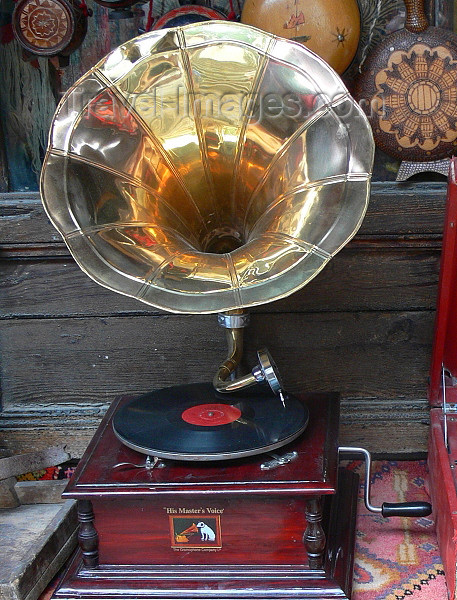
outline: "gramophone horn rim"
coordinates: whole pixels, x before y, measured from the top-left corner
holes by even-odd
[[[311,281],[327,263],[357,232],[367,209],[374,147],[370,127],[364,113],[351,97],[337,75],[319,58],[301,45],[237,23],[209,21],[145,34],[128,42],[112,52],[67,92],[58,107],[51,130],[41,181],[41,191],[45,210],[82,270],[100,285],[170,312],[185,313],[210,313],[257,305],[286,297]],[[318,101],[286,141],[264,120],[252,134],[256,142],[249,141],[250,124],[247,119],[239,129],[257,153],[275,143],[280,150],[262,169],[256,164],[258,174],[246,198],[242,218],[247,237],[242,246],[220,254],[204,252],[183,238],[187,215],[169,232],[174,208],[165,197],[157,196],[163,222],[147,224],[152,233],[138,220],[121,226],[121,219],[107,227],[95,219],[86,227],[81,224],[81,213],[86,219],[90,204],[103,204],[85,179],[76,177],[78,170],[87,173],[101,165],[72,151],[71,141],[82,133],[92,134],[97,128],[80,126],[86,105],[71,117],[71,106],[76,94],[82,90],[97,99],[104,93],[125,98],[119,88],[137,68],[136,63],[147,66],[166,52],[171,56],[174,52],[188,56],[182,71],[189,78],[191,59],[200,60],[199,67],[207,66],[197,51],[216,53],[230,63],[235,47],[241,55],[269,67],[260,74],[252,70],[262,86],[269,77],[300,79],[302,94],[305,77]],[[153,269],[146,273],[148,250],[144,245],[143,235],[156,235],[150,242],[163,265],[165,275]],[[328,213],[320,211],[329,222],[319,233],[322,244],[313,243],[313,217],[319,225],[319,209],[325,200]],[[330,140],[332,152],[319,165],[302,147],[318,150]],[[231,184],[236,203],[248,183],[242,179]],[[327,174],[325,160],[330,163],[339,152],[336,173]],[[325,179],[311,176],[303,182],[302,172],[326,173]],[[321,144],[318,127],[330,130]],[[233,76],[236,71],[233,66],[225,75],[236,86]],[[182,178],[178,166],[171,164],[169,171]],[[191,160],[185,166],[191,174],[186,182],[192,184]],[[135,196],[133,206],[141,216],[141,209]],[[214,135],[215,124],[202,133]],[[298,180],[290,189],[288,175]],[[331,87],[332,97],[322,91],[325,86]],[[234,169],[245,169],[240,158]],[[158,251],[158,238],[167,242]],[[295,124],[285,119],[285,130]],[[179,253],[168,251],[168,247],[179,248]],[[145,191],[148,185],[141,180],[141,190]],[[204,213],[200,212],[197,221],[204,221]],[[342,165],[346,165],[346,172],[338,172]],[[133,186],[131,177],[124,187]],[[334,133],[342,134],[332,143]],[[284,176],[278,171],[285,164]],[[203,129],[201,116],[198,127]]]

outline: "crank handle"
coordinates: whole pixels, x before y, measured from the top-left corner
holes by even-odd
[[[364,502],[367,509],[371,512],[380,513],[385,517],[393,516],[414,517],[418,517],[430,515],[432,511],[432,507],[430,503],[426,502],[414,502],[394,503],[384,502],[381,507],[376,507],[372,505],[370,501],[371,461],[371,456],[367,449],[355,447],[339,447],[339,454],[360,454],[364,456],[365,470]]]
[[[391,516],[410,517],[417,517],[430,515],[432,511],[432,507],[430,503],[426,502],[417,501],[415,502],[393,503],[385,502],[382,504],[381,511],[382,516],[387,517]]]

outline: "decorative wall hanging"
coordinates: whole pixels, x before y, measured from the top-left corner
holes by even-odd
[[[171,27],[182,26],[193,23],[212,20],[224,20],[228,19],[235,20],[235,13],[233,7],[233,0],[229,0],[230,11],[227,17],[221,10],[213,8],[209,0],[201,2],[190,3],[185,0],[179,0],[179,6],[165,12],[156,20],[153,19],[153,0],[150,0],[150,5],[146,31],[168,28]]]
[[[209,7],[196,5],[183,5],[168,12],[156,21],[152,28],[153,30],[177,26],[181,26],[197,22],[213,20],[226,20],[225,15]]]
[[[12,23],[15,37],[27,52],[37,56],[53,57],[57,56],[61,58],[60,65],[68,64],[67,57],[80,46],[87,32],[87,17],[93,13],[82,0],[19,0],[13,12]]]
[[[242,22],[259,28],[279,36],[301,42],[325,60],[340,74],[344,72],[354,58],[358,47],[360,34],[360,13],[356,0],[321,0],[310,3],[305,0],[260,0],[246,0],[243,9],[241,17]]]
[[[435,27],[429,27],[425,13],[423,0],[406,0],[407,15],[405,28],[386,37],[367,58],[355,86],[355,95],[367,114],[372,127],[376,144],[381,150],[403,162],[397,178],[402,180],[418,172],[437,170],[442,173],[443,165],[442,160],[452,155],[457,147],[457,36],[451,32]],[[444,173],[448,171],[448,164],[445,160]]]

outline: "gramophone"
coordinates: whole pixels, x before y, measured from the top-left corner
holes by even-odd
[[[219,323],[226,328],[229,350],[212,383],[180,385],[114,401],[81,461],[64,496],[79,499],[80,548],[55,595],[59,598],[319,598],[348,598],[351,590],[357,479],[352,472],[338,469],[338,454],[349,452],[369,455],[364,449],[337,447],[339,403],[337,393],[288,395],[268,349],[258,350],[258,363],[249,374],[238,374],[247,308],[285,297],[308,283],[356,233],[367,207],[374,144],[368,122],[336,74],[325,62],[301,45],[235,22],[210,21],[149,33],[128,42],[104,58],[65,95],[54,118],[41,183],[44,206],[81,268],[99,284],[170,312],[218,314]],[[371,506],[368,485],[364,493],[369,509],[386,514],[428,514],[429,504]]]

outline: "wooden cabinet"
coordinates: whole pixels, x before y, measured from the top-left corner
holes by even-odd
[[[313,394],[299,397],[310,409],[310,425],[303,435],[287,448],[296,452],[296,459],[270,470],[262,470],[263,457],[253,457],[220,463],[184,463],[169,461],[153,469],[132,466],[146,459],[120,443],[114,435],[111,424],[112,414],[124,401],[113,403],[78,467],[64,495],[79,500],[80,547],[53,598],[126,598],[163,599],[172,597],[195,598],[305,598],[316,600],[335,598],[346,600],[351,594],[358,479],[352,472],[340,469],[337,494],[338,398],[336,394]],[[203,527],[212,534],[202,535]]]

